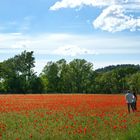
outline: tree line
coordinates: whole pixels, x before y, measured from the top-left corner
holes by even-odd
[[[94,70],[92,62],[88,62],[84,59],[75,59],[68,63],[64,58],[55,62],[49,61],[44,67],[42,71],[39,75],[34,71],[35,63],[35,58],[32,51],[30,52],[25,51],[20,54],[14,56],[14,57],[4,61],[0,63],[0,93],[22,93],[26,94],[31,93],[101,93],[108,94],[117,93],[121,93],[128,89],[130,89],[138,93],[140,92],[140,65],[132,65],[128,64],[124,65],[110,66],[100,69]]]

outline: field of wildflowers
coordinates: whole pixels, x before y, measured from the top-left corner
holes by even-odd
[[[124,95],[95,95],[91,94],[85,95],[80,94],[76,95],[76,94],[71,95],[61,94],[48,95],[42,94],[43,95],[37,94],[39,95],[0,95],[0,139],[3,140],[58,140],[140,140],[140,114],[139,110],[140,104],[138,101],[138,111],[133,113],[128,114],[126,104],[124,99]]]

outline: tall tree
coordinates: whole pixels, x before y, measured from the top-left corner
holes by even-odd
[[[32,81],[34,78],[35,74],[33,68],[35,67],[34,62],[35,64],[35,58],[33,56],[33,51],[29,52],[23,51],[25,52],[23,52],[19,55],[17,55],[14,57],[15,61],[18,65],[16,67],[17,70],[19,75],[22,75],[22,80],[24,81],[23,85],[24,83],[25,92],[32,92],[30,88],[31,88],[30,86]]]
[[[134,74],[127,78],[127,81],[131,90],[135,91],[136,93],[140,93],[140,72],[138,72]]]
[[[63,93],[69,93],[71,90],[70,73],[69,75],[69,66],[66,61],[65,59],[62,59],[56,62],[56,63],[58,67],[58,73],[59,81],[58,92]]]
[[[1,67],[2,71],[3,79],[5,83],[7,92],[16,93],[20,93],[18,92],[24,93],[31,92],[30,85],[30,83],[35,74],[33,70],[34,65],[35,61],[33,60],[35,60],[33,56],[33,52],[27,52],[25,51],[20,54],[15,56],[14,57],[4,61],[4,62],[1,63]]]
[[[59,72],[57,64],[54,62],[48,62],[46,66],[45,66],[43,70],[42,75],[45,75],[48,80],[48,92],[53,92],[53,93],[58,91],[59,81],[59,73],[57,72]]]
[[[90,82],[90,79],[89,81],[92,71],[93,73],[93,64],[83,59],[75,59],[69,63],[70,71],[71,80],[72,84],[72,92],[80,93],[84,93],[88,91],[87,89]]]

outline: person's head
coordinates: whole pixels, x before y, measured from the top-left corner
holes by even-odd
[[[130,90],[128,90],[127,93],[130,93]]]

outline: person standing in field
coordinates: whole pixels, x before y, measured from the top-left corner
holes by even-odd
[[[125,99],[128,107],[128,111],[130,114],[130,107],[134,113],[135,110],[135,106],[134,105],[136,100],[134,95],[132,94],[134,93],[132,93],[128,90],[126,94],[125,95]]]
[[[133,92],[133,94],[135,98],[134,105],[134,109],[137,110],[137,97],[136,92]]]

